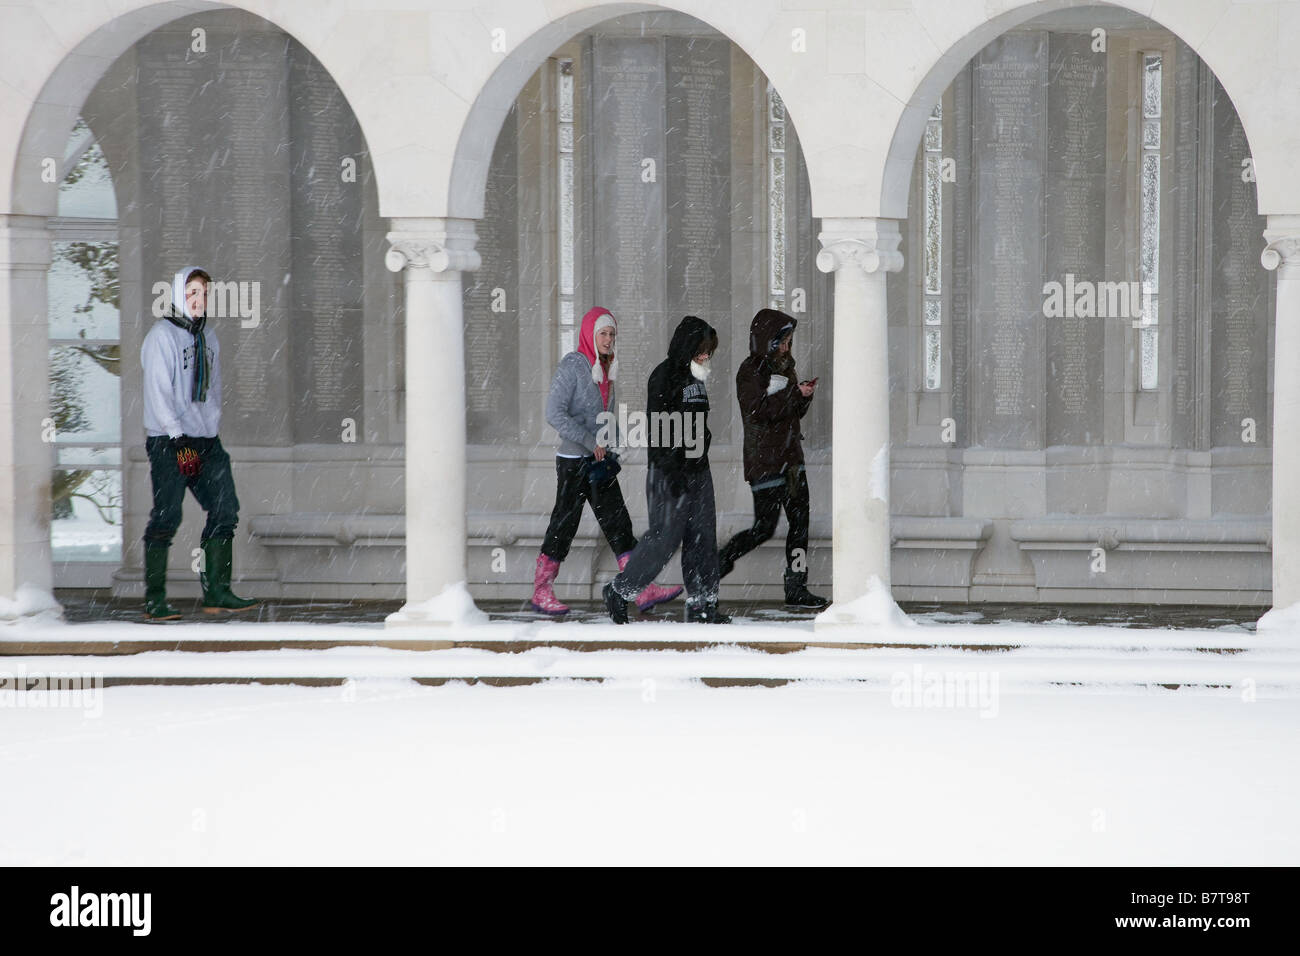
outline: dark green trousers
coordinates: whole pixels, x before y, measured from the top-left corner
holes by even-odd
[[[182,518],[182,507],[187,487],[207,514],[207,520],[202,536],[203,540],[233,537],[238,521],[239,504],[236,494],[230,460],[218,437],[189,439],[200,454],[202,466],[199,474],[191,479],[181,475],[174,452],[166,436],[153,436],[146,439],[146,448],[150,463],[154,505],[143,537],[147,547],[169,547]]]

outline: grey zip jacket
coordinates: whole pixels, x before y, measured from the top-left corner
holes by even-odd
[[[592,379],[592,364],[578,351],[572,351],[562,358],[553,377],[546,405],[546,420],[559,434],[561,442],[556,454],[563,456],[590,456],[594,454],[602,422],[599,416],[604,410],[599,386]],[[608,412],[617,420],[616,382],[610,382]],[[616,435],[616,428],[612,425],[605,433]]]

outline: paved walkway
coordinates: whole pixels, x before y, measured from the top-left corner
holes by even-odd
[[[1253,606],[1084,605],[1068,604],[906,604],[900,605],[908,615],[924,623],[998,624],[1003,623],[1069,623],[1134,628],[1208,629],[1253,632],[1256,620],[1267,609]],[[401,601],[334,601],[270,600],[255,610],[239,615],[239,620],[269,623],[333,623],[380,624],[388,614],[401,608]],[[139,600],[112,599],[103,591],[61,590],[55,592],[69,624],[109,621],[128,623],[141,621]],[[572,602],[572,611],[562,619],[550,619],[531,610],[525,601],[478,601],[478,606],[494,620],[522,622],[555,620],[570,623],[609,623],[602,609],[593,602]],[[810,622],[815,614],[790,611],[777,602],[731,601],[722,604],[731,615],[765,623]],[[221,624],[228,619],[203,614],[196,601],[172,599],[173,605],[183,612],[187,623]],[[680,599],[639,617],[641,621],[682,621],[682,606]]]

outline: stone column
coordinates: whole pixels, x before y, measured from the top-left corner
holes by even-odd
[[[1300,488],[1295,479],[1300,472],[1300,443],[1287,438],[1300,433],[1300,377],[1291,373],[1290,358],[1300,354],[1300,215],[1270,215],[1264,235],[1267,245],[1260,258],[1264,268],[1277,272],[1274,362],[1279,373],[1274,375],[1274,402],[1272,464],[1272,596],[1274,609],[1284,609],[1300,603]]]
[[[52,604],[52,558],[50,542],[51,482],[55,460],[52,429],[47,428],[50,413],[48,362],[47,271],[51,261],[51,242],[44,216],[0,215],[0,616],[9,617]],[[42,601],[25,594],[21,607],[3,607],[25,586],[45,593]]]
[[[486,618],[474,608],[467,587],[466,381],[464,366],[464,322],[461,272],[477,270],[481,260],[474,248],[477,238],[471,219],[393,219],[385,263],[392,272],[404,272],[406,400],[405,447],[406,513],[406,605],[388,618],[387,624],[451,624]]]
[[[832,419],[833,605],[818,618],[818,624],[884,623],[900,614],[889,595],[891,561],[888,342],[886,272],[902,270],[899,223],[892,219],[824,219],[816,265],[821,271],[834,274],[834,365]]]

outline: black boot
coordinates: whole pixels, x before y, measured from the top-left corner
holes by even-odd
[[[146,617],[150,620],[173,620],[181,618],[181,613],[168,604],[166,598],[166,577],[169,546],[145,546],[145,577],[146,589],[144,611]]]
[[[628,624],[628,615],[627,611],[628,601],[615,591],[612,582],[605,584],[602,592],[605,608],[614,624]]]
[[[785,606],[789,608],[809,610],[824,610],[831,602],[827,599],[812,593],[806,588],[807,572],[793,572],[787,569],[784,576],[785,600]]]
[[[688,602],[685,609],[685,623],[726,624],[731,623],[731,617],[719,609],[716,602]]]
[[[207,613],[234,612],[243,611],[258,605],[258,601],[239,598],[230,589],[233,566],[233,539],[209,539],[202,542],[204,557],[203,570],[199,573],[203,592],[203,610]]]

